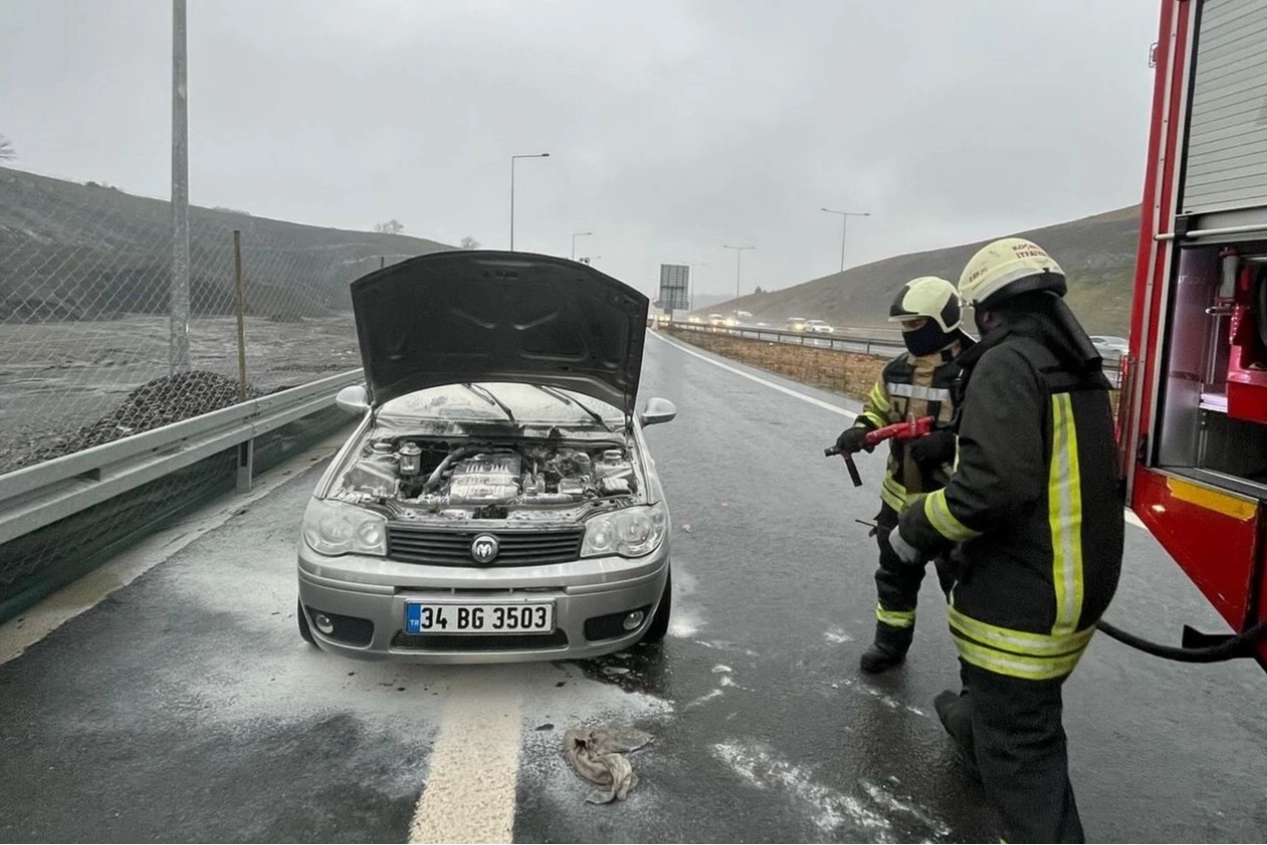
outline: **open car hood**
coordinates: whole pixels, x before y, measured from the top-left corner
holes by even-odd
[[[649,301],[645,295],[587,265],[560,258],[530,253],[462,250],[427,254],[378,270],[353,282],[350,288],[371,406],[377,407],[403,394],[441,385],[484,381],[531,383],[567,389],[607,402],[632,417],[638,389]]]

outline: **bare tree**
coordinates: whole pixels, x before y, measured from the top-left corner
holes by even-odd
[[[394,234],[400,234],[404,229],[404,225],[394,218],[386,222],[374,225],[374,231],[379,233]]]
[[[0,134],[0,161],[14,160],[18,155],[11,142],[4,135]]]
[[[460,247],[465,250],[476,250],[481,248],[482,244],[471,236],[466,236],[461,239],[460,243]]]

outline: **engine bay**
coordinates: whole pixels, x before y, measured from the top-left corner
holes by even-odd
[[[332,488],[332,497],[355,504],[379,503],[408,515],[434,514],[467,519],[495,519],[543,509],[556,510],[590,504],[628,504],[640,495],[640,482],[628,446],[611,442],[563,444],[555,442],[477,443],[404,436],[367,440]]]

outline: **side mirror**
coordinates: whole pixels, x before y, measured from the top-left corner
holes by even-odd
[[[639,416],[639,421],[643,427],[672,421],[676,417],[677,411],[673,402],[663,398],[656,397],[648,400],[643,411]]]
[[[370,407],[368,401],[365,387],[361,385],[351,385],[340,390],[335,399],[336,405],[341,409],[349,413],[359,416],[364,414]]]

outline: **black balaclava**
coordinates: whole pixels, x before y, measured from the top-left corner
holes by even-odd
[[[926,319],[924,325],[915,330],[902,332],[903,340],[907,348],[913,355],[920,356],[930,355],[944,348],[953,341],[955,334],[943,332],[940,325],[934,319]]]

